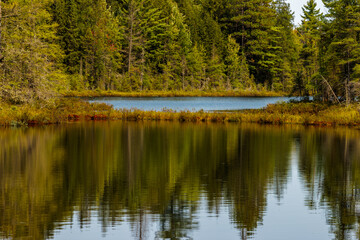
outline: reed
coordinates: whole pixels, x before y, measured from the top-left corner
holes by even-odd
[[[144,111],[137,109],[114,109],[113,107],[103,103],[90,103],[77,98],[60,98],[51,103],[38,103],[30,105],[22,105],[16,106],[4,103],[1,104],[0,111],[0,125],[4,126],[17,125],[33,125],[66,123],[76,121],[102,121],[106,120],[139,121],[169,121],[192,122],[244,122],[264,124],[273,124],[277,125],[286,124],[296,124],[322,126],[360,126],[360,121],[359,104],[354,104],[350,106],[338,106],[319,103],[284,103],[272,104],[263,109],[253,110],[229,111],[208,112],[202,111],[195,112],[187,111],[176,111],[169,109],[165,109],[161,111]]]

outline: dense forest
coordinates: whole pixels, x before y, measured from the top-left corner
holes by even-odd
[[[302,95],[311,95],[319,99],[349,102],[356,99],[360,67],[360,0],[323,0],[327,10],[326,15],[320,12],[314,0],[309,0],[303,8],[302,21],[298,27],[294,25],[294,14],[285,0],[67,0],[2,0],[0,11],[0,98],[15,103],[24,103],[37,99],[45,99],[55,94],[69,90],[79,91],[89,89],[128,91],[146,91],[150,90],[181,91],[269,90]]]

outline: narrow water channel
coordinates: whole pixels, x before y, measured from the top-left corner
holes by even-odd
[[[295,97],[144,97],[140,98],[120,97],[101,97],[89,99],[90,102],[99,102],[113,105],[117,109],[124,109],[122,108],[130,109],[134,108],[144,110],[150,110],[161,111],[165,109],[170,109],[178,111],[188,110],[191,111],[197,111],[201,110],[208,111],[229,110],[258,109],[265,107],[269,104],[273,104],[282,101],[287,102],[293,99],[300,99]]]

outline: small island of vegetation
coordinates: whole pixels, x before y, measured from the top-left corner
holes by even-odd
[[[297,124],[356,126],[360,124],[360,115],[358,106],[360,67],[360,1],[323,1],[328,10],[326,14],[321,14],[314,0],[309,0],[303,9],[301,26],[294,26],[294,14],[285,0],[249,0],[245,1],[225,0],[152,0],[31,0],[9,0],[0,2],[0,125],[26,125],[58,123],[81,120],[170,120],[200,122],[250,122],[278,124],[292,123]],[[178,112],[167,110],[160,112],[131,109],[116,109],[105,104],[89,103],[77,97],[118,96],[132,97],[205,96],[281,96],[285,95],[312,96],[313,102],[293,102],[270,105],[264,109],[229,112]]]

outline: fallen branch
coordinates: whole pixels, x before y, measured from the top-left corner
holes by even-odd
[[[340,102],[338,98],[332,88],[328,81],[320,74],[321,78],[322,76],[323,81],[327,87],[328,89],[332,94],[337,103],[340,104]]]

